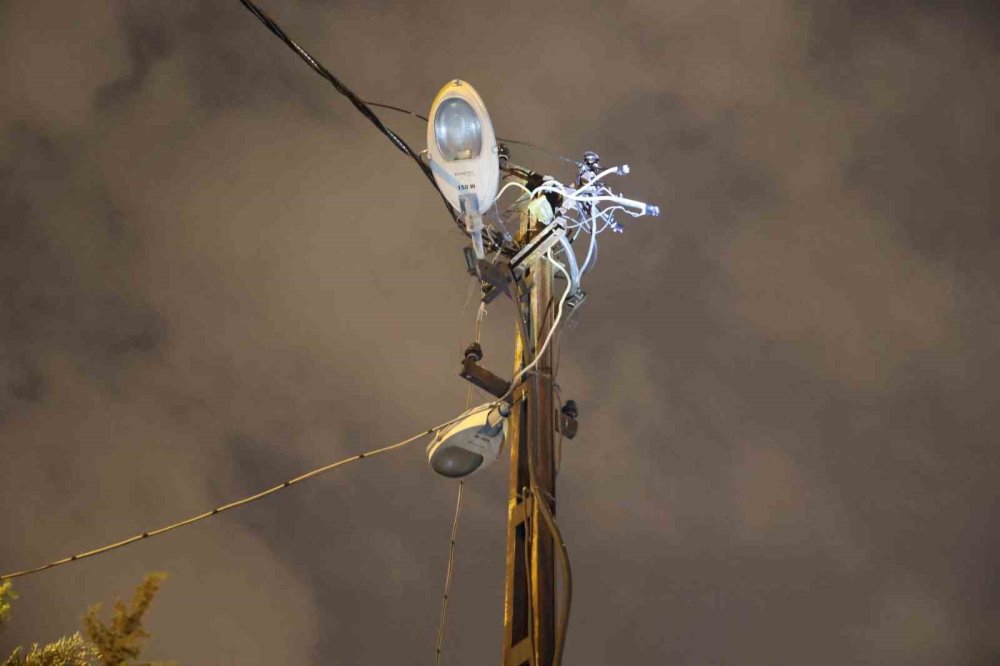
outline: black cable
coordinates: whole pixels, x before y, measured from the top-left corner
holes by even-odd
[[[383,103],[368,101],[365,102],[370,106],[377,107],[386,109],[413,116],[425,122],[430,122],[427,117],[407,109]]]
[[[535,149],[551,157],[574,165],[580,167],[580,162],[556,153],[536,144],[530,142],[513,139],[498,137],[498,141],[509,144],[519,145]]]
[[[456,225],[464,232],[465,226],[438,186],[430,168],[406,142],[382,122],[365,101],[359,97],[306,51],[295,42],[265,13],[249,0],[239,0],[243,5],[317,73],[333,85],[336,90],[349,99],[354,106],[382,133],[402,152],[415,162],[439,194]]]

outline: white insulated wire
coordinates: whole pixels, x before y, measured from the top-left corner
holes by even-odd
[[[521,183],[515,180],[511,180],[506,183],[497,193],[495,200],[499,200],[501,196],[508,188],[513,187],[520,188],[523,192],[530,196],[534,193],[526,187]]]

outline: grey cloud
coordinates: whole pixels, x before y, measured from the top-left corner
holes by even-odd
[[[582,434],[563,448],[559,516],[577,572],[569,663],[985,663],[997,655],[995,431],[998,307],[993,236],[991,98],[985,78],[995,60],[993,13],[984,4],[883,9],[858,3],[626,3],[612,12],[557,5],[499,7],[278,3],[265,9],[364,96],[422,109],[444,79],[465,76],[484,93],[499,131],[572,153],[589,147],[634,169],[620,189],[663,205],[662,219],[628,221],[625,235],[606,238],[576,327],[562,335],[562,396],[580,401]],[[2,495],[0,565],[6,570],[89,547],[195,513],[338,458],[402,438],[446,418],[465,403],[455,361],[473,331],[461,243],[417,171],[235,2],[169,6],[133,2],[99,5],[76,27],[52,5],[0,9],[11,100],[0,116],[0,202]],[[428,473],[420,445],[359,463],[198,527],[20,582],[14,622],[1,642],[44,640],[73,629],[85,604],[127,590],[145,570],[166,569],[172,574],[150,619],[150,656],[192,663],[424,663],[432,658],[455,488]],[[501,635],[506,466],[499,464],[467,483],[445,652],[452,664],[495,660]],[[508,303],[491,305],[484,337],[488,366],[506,373],[513,327]],[[462,59],[442,34],[475,34],[473,54]],[[401,116],[390,121],[419,146],[424,128]],[[78,85],[39,85],[61,67]],[[45,46],[45,57],[24,58],[29,40]],[[517,149],[517,161],[543,160]]]

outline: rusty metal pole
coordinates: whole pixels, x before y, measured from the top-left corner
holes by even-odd
[[[555,624],[555,591],[554,544],[529,490],[533,480],[537,496],[555,513],[554,411],[552,377],[552,346],[538,360],[532,374],[525,378],[528,383],[522,400],[515,401],[510,418],[510,438],[511,460],[508,513],[503,666],[550,666],[553,660]],[[515,303],[527,320],[530,340],[524,340],[518,328],[515,350],[515,374],[534,357],[551,328],[555,314],[555,304],[552,298],[553,268],[543,256],[530,264],[527,275],[529,301]],[[529,206],[521,215],[521,235],[526,238],[551,220],[552,213],[547,204]]]

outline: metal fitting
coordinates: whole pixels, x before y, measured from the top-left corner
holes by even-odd
[[[472,342],[466,349],[464,353],[464,358],[469,358],[471,357],[477,362],[481,361],[483,357],[483,351],[481,345],[477,342]]]

